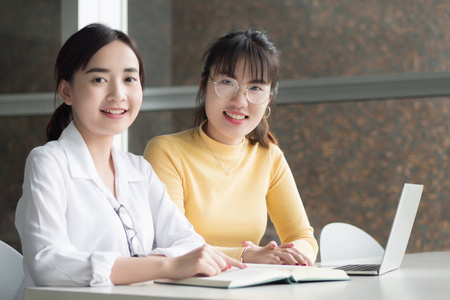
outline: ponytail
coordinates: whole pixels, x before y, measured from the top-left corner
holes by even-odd
[[[54,112],[47,126],[46,131],[47,142],[59,139],[64,129],[69,125],[72,120],[72,107],[64,103],[62,103]]]
[[[86,67],[89,61],[101,48],[110,43],[117,40],[122,42],[131,48],[137,57],[139,64],[139,74],[141,87],[144,88],[145,82],[145,75],[144,66],[137,45],[133,39],[121,31],[112,29],[106,25],[98,23],[94,23],[84,27],[72,35],[64,44],[60,50],[57,57],[54,69],[55,85],[56,89],[55,96],[55,103],[57,103],[56,97],[60,83],[64,80],[71,84],[75,72]],[[70,123],[73,118],[72,107],[63,103],[54,112],[47,126],[46,131],[47,142],[59,139],[62,132]]]

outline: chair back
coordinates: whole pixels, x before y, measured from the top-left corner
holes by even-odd
[[[7,244],[0,240],[0,299],[5,300],[9,300],[13,299],[21,284],[22,280],[24,276],[23,265],[23,259],[21,254]]]
[[[323,228],[320,237],[320,254],[321,262],[326,262],[340,260],[347,260],[374,257],[381,257],[384,253],[384,249],[374,238],[364,231],[354,225],[337,222],[335,223],[330,223]]]

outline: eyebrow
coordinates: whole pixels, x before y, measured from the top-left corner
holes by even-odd
[[[110,70],[105,68],[91,68],[85,72],[85,74],[98,72],[99,73],[106,73],[110,72]],[[134,72],[138,73],[138,70],[135,68],[126,68],[125,67],[124,72]]]
[[[267,85],[270,83],[268,83],[264,80],[263,80],[254,79],[249,82],[251,84],[258,83]],[[229,77],[236,80],[236,77],[234,75],[230,75],[224,72],[218,72],[219,75],[221,75]]]

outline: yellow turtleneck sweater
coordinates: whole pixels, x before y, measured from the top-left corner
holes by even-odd
[[[314,262],[318,251],[318,246],[308,219],[291,171],[281,150],[275,145],[271,144],[268,150],[258,144],[252,145],[246,138],[241,145],[231,146],[219,143],[208,137],[200,127],[170,135],[155,137],[148,143],[143,156],[150,162],[158,176],[166,185],[171,198],[194,226],[195,230],[211,245],[216,246],[224,253],[239,260],[242,252],[241,242],[246,240],[258,245],[266,230],[268,213],[276,229],[282,243],[291,243]],[[233,168],[228,175],[225,169]]]

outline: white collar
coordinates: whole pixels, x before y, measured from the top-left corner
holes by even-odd
[[[82,136],[72,121],[64,130],[58,140],[59,144],[63,147],[66,155],[71,175],[76,178],[95,179],[100,179],[94,163],[86,144]],[[134,166],[132,165],[127,157],[127,153],[117,151],[113,146],[111,151],[113,158],[116,176],[120,176],[121,180],[132,181],[141,181],[145,180],[145,176]]]

